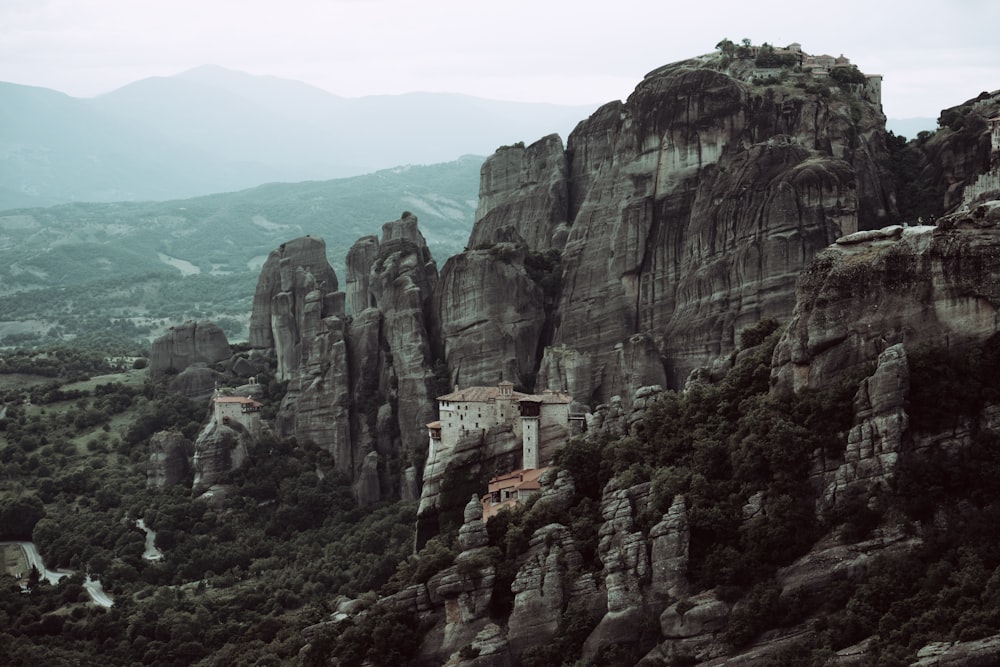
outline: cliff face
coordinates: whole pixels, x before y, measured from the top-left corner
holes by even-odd
[[[204,492],[219,481],[221,477],[227,473],[240,468],[246,460],[253,445],[253,438],[242,428],[235,428],[217,423],[215,419],[210,418],[197,437],[194,447],[195,451],[193,461],[194,478],[193,489],[196,493]]]
[[[797,304],[787,330],[776,348],[772,379],[776,391],[785,393],[810,388],[822,388],[839,373],[875,360],[882,351],[898,342],[910,349],[929,343],[952,345],[988,337],[1000,324],[1000,255],[996,252],[1000,230],[1000,203],[994,202],[940,219],[937,227],[891,227],[878,232],[848,236],[821,253],[799,280]]]
[[[887,191],[879,164],[886,154],[882,116],[877,107],[852,93],[833,88],[831,94],[808,93],[791,85],[759,86],[713,68],[711,58],[668,65],[648,75],[626,102],[607,104],[577,126],[564,153],[556,137],[547,137],[529,146],[503,147],[483,165],[480,208],[468,251],[446,263],[438,299],[444,343],[453,379],[465,384],[491,384],[499,374],[527,387],[565,389],[583,403],[607,402],[615,394],[629,398],[641,385],[681,386],[692,369],[708,366],[732,352],[741,329],[767,316],[787,317],[794,305],[794,280],[817,252],[841,235],[884,224],[892,212],[892,193]]]
[[[270,253],[262,269],[255,292],[249,330],[249,343],[252,348],[260,350],[276,349],[279,365],[283,359],[286,368],[295,355],[288,348],[288,341],[297,339],[296,318],[289,319],[289,313],[302,313],[303,289],[296,290],[294,281],[298,268],[312,275],[315,282],[325,292],[336,292],[338,288],[337,278],[326,257],[325,241],[307,236],[289,241]],[[279,379],[288,379],[283,374]]]
[[[148,488],[161,488],[181,483],[187,475],[189,468],[187,453],[187,448],[191,443],[178,432],[157,432],[150,438],[149,447],[150,453],[147,465],[147,480],[146,484]]]
[[[434,418],[433,342],[437,339],[437,325],[431,304],[438,273],[413,215],[405,214],[401,220],[384,224],[381,241],[375,236],[361,238],[348,255],[347,294],[336,291],[337,279],[327,261],[323,240],[307,237],[290,241],[271,254],[263,269],[254,300],[255,307],[251,322],[251,344],[257,355],[273,359],[278,379],[288,380],[287,390],[276,419],[277,436],[294,437],[300,445],[315,446],[331,452],[336,468],[354,481],[356,496],[365,503],[396,497],[417,498],[419,464],[427,447],[424,425]],[[346,316],[348,304],[354,317]]]
[[[526,147],[522,144],[500,148],[482,165],[478,208],[476,212],[476,222],[468,244],[470,248],[487,247],[503,241],[519,241],[527,248],[538,251],[554,248],[561,249],[568,229],[569,165],[562,141],[557,135],[550,135]]]
[[[355,314],[350,333],[353,364],[353,385],[355,451],[364,457],[375,451],[379,462],[381,498],[401,496],[410,499],[418,497],[418,465],[427,448],[425,425],[435,416],[434,349],[438,327],[432,306],[432,296],[438,280],[437,268],[418,226],[416,217],[407,213],[399,220],[383,225],[381,242],[371,236],[358,240],[349,255],[347,284],[352,285],[352,308],[366,307]]]
[[[487,384],[508,380],[519,386],[532,385],[546,321],[543,290],[529,276],[524,265],[526,251],[511,244],[488,250],[467,251],[448,260],[442,272],[439,288],[435,295],[435,307],[440,316],[442,336],[445,342],[445,356],[451,375],[452,383],[464,386]]]
[[[877,181],[881,115],[863,101],[803,95],[792,89],[759,89],[715,71],[682,63],[650,73],[625,104],[610,104],[579,125],[570,138],[572,228],[564,255],[564,283],[553,345],[576,349],[590,368],[590,378],[578,377],[571,393],[604,401],[621,390],[607,371],[616,365],[605,351],[637,333],[650,334],[670,386],[679,386],[690,371],[731,352],[740,329],[764,317],[787,315],[794,302],[794,279],[814,255],[838,236],[883,218],[889,206]],[[850,104],[860,111],[858,121],[850,115]]]
[[[919,178],[923,187],[943,194],[940,206],[943,211],[950,212],[959,207],[968,187],[974,184],[979,176],[988,171],[995,162],[991,157],[998,147],[991,144],[987,119],[995,116],[1000,109],[1000,91],[996,91],[942,111],[938,122],[943,126],[919,146],[924,158]]]
[[[196,364],[212,364],[229,359],[231,355],[228,341],[222,329],[210,322],[189,322],[172,328],[168,333],[154,341],[152,345],[148,372],[151,379],[156,380],[169,371],[181,372]]]

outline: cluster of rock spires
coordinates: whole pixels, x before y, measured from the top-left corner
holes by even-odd
[[[603,404],[627,413],[640,387],[681,388],[692,372],[723,373],[742,329],[768,316],[787,321],[796,302],[796,279],[805,274],[798,302],[830,305],[856,277],[857,257],[870,251],[852,233],[881,228],[894,214],[892,186],[880,166],[887,157],[883,116],[877,105],[848,91],[826,97],[789,86],[762,87],[692,59],[650,72],[626,102],[609,103],[578,125],[565,148],[558,136],[501,148],[483,164],[477,217],[466,251],[448,259],[440,274],[411,213],[383,226],[382,235],[359,238],[348,254],[343,292],[327,259],[322,239],[305,237],[288,241],[270,255],[260,274],[250,327],[251,354],[229,362],[244,378],[269,365],[288,388],[275,425],[276,435],[328,450],[363,502],[419,496],[426,441],[423,425],[435,418],[435,397],[454,386],[493,385],[503,378],[530,392],[550,388],[568,391],[583,409]],[[775,382],[783,386],[801,385],[805,372],[822,378],[825,369],[873,357],[901,337],[901,324],[869,336],[863,311],[821,330],[824,314],[802,312],[782,346]],[[206,397],[218,377],[210,367],[228,357],[224,335],[207,322],[174,331],[154,346],[151,374],[180,370],[174,383],[188,395]],[[979,311],[975,299],[964,299],[933,315],[942,328]],[[884,246],[898,235],[915,251],[931,240],[928,230],[895,228],[879,234]],[[913,322],[913,307],[898,303],[899,322]],[[906,280],[920,280],[935,260],[927,259]],[[849,335],[854,352],[845,353],[831,343]],[[837,239],[841,241],[814,265],[812,259]],[[931,253],[959,252],[939,243]],[[935,325],[916,333],[946,334]]]
[[[936,227],[885,226],[894,216],[893,192],[879,165],[887,157],[882,112],[864,99],[828,98],[785,87],[762,88],[689,60],[651,72],[627,101],[608,104],[578,125],[565,147],[557,136],[499,149],[483,166],[478,217],[466,251],[447,260],[440,274],[412,215],[384,224],[381,235],[361,238],[348,254],[344,292],[326,259],[323,240],[307,237],[289,241],[267,258],[255,295],[248,355],[228,360],[205,327],[176,331],[153,352],[155,373],[220,364],[244,378],[268,366],[289,386],[274,426],[278,435],[329,451],[338,469],[350,477],[360,502],[419,497],[427,424],[434,418],[434,396],[453,385],[492,385],[505,378],[528,390],[564,389],[591,410],[589,432],[615,437],[631,433],[658,392],[682,387],[695,370],[710,378],[726,368],[742,329],[768,316],[788,322],[771,363],[773,392],[780,394],[820,388],[842,370],[876,364],[855,396],[855,419],[842,456],[814,453],[811,472],[819,512],[850,497],[870,495],[892,478],[903,455],[940,442],[909,432],[907,351],[929,342],[957,345],[994,335],[1000,324],[1000,203],[991,200],[939,220]],[[515,665],[525,650],[549,642],[569,608],[597,624],[584,646],[585,658],[642,630],[642,619],[657,618],[649,663],[690,655],[706,665],[764,660],[812,629],[807,622],[733,657],[721,638],[735,607],[709,591],[692,591],[686,577],[689,537],[683,496],[647,531],[636,522],[649,503],[649,484],[619,488],[614,481],[603,491],[598,573],[580,569],[580,549],[565,526],[553,522],[534,532],[512,585],[513,608],[504,620],[490,614],[495,579],[478,499],[469,500],[454,566],[385,600],[430,621],[421,654],[427,660],[479,667]],[[819,595],[831,581],[859,570],[872,553],[911,547],[912,538],[885,531],[858,545],[823,543],[777,575],[783,595]],[[162,435],[151,442],[151,486],[183,480],[182,441]],[[484,452],[500,461],[509,453],[501,434],[472,443],[446,464],[484,466]],[[574,481],[564,472],[546,477],[535,511],[570,502]],[[195,443],[203,489],[211,477],[204,472],[235,466],[232,444],[214,459],[208,434]],[[926,661],[963,653],[999,655],[994,643],[928,648]],[[978,428],[1000,429],[997,406],[976,417]],[[852,646],[836,658],[849,665],[865,648]],[[955,447],[968,440],[971,427],[948,434]]]
[[[650,482],[620,488],[614,477],[603,492],[597,557],[602,566],[597,572],[581,566],[580,548],[566,525],[554,522],[537,529],[520,558],[511,588],[515,601],[503,620],[490,614],[496,571],[484,554],[487,545],[478,498],[470,499],[459,535],[460,554],[452,566],[379,602],[408,610],[429,626],[418,658],[428,663],[470,667],[505,667],[519,664],[526,651],[551,643],[568,614],[579,616],[594,627],[583,645],[582,660],[593,659],[603,647],[635,641],[653,646],[639,665],[685,660],[704,665],[751,664],[781,659],[790,648],[816,638],[817,618],[805,617],[795,625],[770,632],[753,645],[735,652],[725,637],[736,615],[746,613],[746,600],[721,600],[714,590],[695,591],[687,577],[690,538],[685,497],[675,496],[669,510],[643,530],[638,521],[651,501]],[[859,382],[854,399],[854,419],[841,454],[814,451],[810,475],[819,514],[853,497],[872,503],[888,490],[904,459],[937,447],[956,452],[970,445],[974,432],[1000,434],[1000,405],[991,405],[944,433],[913,433],[908,413],[910,378],[907,349],[918,349],[932,339],[958,346],[998,333],[1000,300],[1000,205],[999,201],[942,219],[937,229],[890,230],[845,240],[823,252],[812,268],[822,267],[827,281],[843,280],[838,271],[851,271],[854,287],[817,295],[816,276],[802,276],[798,304],[773,359],[774,393],[820,388],[835,373],[816,373],[812,366],[835,358],[848,367],[875,362],[870,375]],[[774,580],[781,599],[818,600],[839,582],[861,576],[875,555],[905,554],[922,540],[897,528],[883,528],[859,543],[845,543],[830,535],[798,560],[779,570]],[[589,420],[590,434],[620,436],[632,433],[661,387],[640,388],[627,411],[619,400],[599,408]],[[1000,658],[1000,636],[966,642],[932,643],[920,651],[918,664],[990,664]],[[543,494],[529,512],[564,511],[573,498],[574,484],[567,470],[543,475]],[[885,340],[871,341],[860,335],[834,335],[818,326],[842,326],[846,321],[885,334]],[[838,651],[829,664],[863,665],[869,646],[864,642]],[[744,522],[753,523],[763,504],[759,493],[744,506]],[[844,319],[832,313],[865,309],[865,317]],[[912,301],[922,318],[902,309],[896,299]],[[909,280],[901,297],[896,280]],[[953,314],[949,317],[927,318],[933,312]],[[827,341],[813,348],[808,341]]]

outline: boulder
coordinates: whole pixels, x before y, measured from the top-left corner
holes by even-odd
[[[187,452],[191,443],[178,432],[168,431],[161,431],[156,433],[150,438],[149,447],[150,453],[147,465],[147,488],[160,488],[178,484],[184,481],[189,471],[189,465]]]
[[[212,364],[230,359],[231,352],[227,338],[221,328],[210,322],[188,322],[171,328],[169,332],[154,341],[152,345],[149,363],[149,377],[154,380],[159,379],[169,372],[179,373],[196,364]]]
[[[225,474],[240,468],[246,460],[253,443],[252,436],[236,424],[232,426],[217,423],[211,415],[208,422],[202,429],[194,445],[195,450],[193,463],[194,475],[193,489],[196,493],[204,491],[215,485]]]

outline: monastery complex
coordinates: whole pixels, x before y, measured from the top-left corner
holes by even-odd
[[[497,386],[459,389],[438,398],[440,420],[427,424],[429,436],[428,470],[448,458],[462,440],[471,436],[481,436],[498,427],[509,428],[521,443],[521,465],[519,469],[497,476],[490,480],[487,494],[482,498],[485,519],[492,517],[501,507],[513,505],[539,491],[538,478],[544,473],[555,454],[564,446],[570,435],[570,413],[571,397],[565,393],[546,390],[540,394],[527,394],[515,391],[512,382],[500,382]]]

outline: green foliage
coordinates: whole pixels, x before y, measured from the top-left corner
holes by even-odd
[[[940,128],[948,128],[955,132],[962,130],[965,125],[966,118],[972,110],[972,106],[966,105],[943,109],[936,122]]]
[[[128,664],[185,665],[200,661],[221,665],[288,664],[302,647],[301,625],[323,618],[328,601],[340,594],[354,596],[383,585],[412,548],[414,504],[402,503],[357,508],[348,482],[336,473],[327,453],[297,447],[294,442],[264,439],[241,471],[224,480],[230,487],[225,514],[218,513],[180,486],[154,491],[145,489],[146,440],[152,431],[199,428],[206,407],[164,393],[156,385],[130,386],[114,383],[87,383],[70,387],[53,383],[37,389],[45,411],[17,404],[8,406],[0,437],[0,523],[12,524],[19,539],[33,539],[49,567],[68,567],[82,574],[55,587],[41,580],[30,597],[0,591],[0,614],[5,632],[0,661],[18,664],[33,652],[35,637],[45,637],[46,649],[65,658],[56,661],[40,658],[42,664]],[[90,413],[115,416],[127,439],[79,447],[64,439],[79,417]],[[99,576],[105,588],[116,600],[109,611],[93,607],[81,584],[83,570]],[[166,557],[157,563],[143,560],[145,537],[133,520],[143,516]],[[18,493],[10,481],[33,490]]]
[[[632,436],[617,440],[573,439],[555,460],[574,476],[578,496],[597,503],[606,484],[613,476],[620,487],[651,480],[654,501],[648,516],[640,516],[640,524],[649,529],[679,493],[685,497],[691,533],[689,575],[700,588],[718,587],[735,597],[755,583],[770,579],[776,567],[809,549],[820,528],[811,510],[813,492],[808,483],[809,457],[816,448],[837,449],[851,423],[851,398],[857,385],[849,379],[820,394],[807,394],[802,401],[780,401],[768,396],[770,359],[780,331],[777,323],[769,319],[744,331],[741,340],[743,351],[727,376],[719,385],[693,385],[684,393],[666,392],[648,411]],[[748,522],[743,515],[744,505],[757,493],[761,511]],[[598,523],[600,516],[581,514],[578,529]]]
[[[780,323],[774,318],[767,318],[760,321],[756,324],[741,331],[739,338],[739,345],[741,349],[748,349],[761,344],[773,333],[780,328]]]
[[[830,78],[836,82],[839,86],[843,87],[854,84],[866,84],[867,78],[855,65],[850,66],[841,66],[832,68],[829,73]]]
[[[755,59],[755,65],[760,68],[770,68],[793,67],[799,64],[799,57],[792,53],[776,53],[774,47],[764,42],[760,48]]]
[[[383,594],[391,594],[397,592],[408,585],[418,583],[425,583],[435,574],[451,565],[457,554],[457,550],[447,545],[440,535],[429,540],[417,554],[411,556],[400,562],[393,576],[382,589]]]
[[[36,524],[45,517],[46,513],[43,505],[37,495],[33,494],[15,498],[0,498],[0,540],[30,540],[32,532]]]
[[[89,376],[110,373],[125,369],[125,361],[111,360],[106,352],[87,348],[72,348],[64,346],[54,346],[46,348],[34,350],[21,349],[0,354],[0,374],[29,374],[52,378],[60,378],[64,381],[84,379]]]
[[[922,432],[933,432],[956,426],[960,420],[979,413],[985,405],[1000,401],[1000,392],[995,378],[1000,377],[1000,333],[983,342],[970,345],[928,346],[908,352],[910,375],[910,413],[912,429]]]
[[[527,253],[524,260],[524,265],[529,277],[541,287],[547,304],[557,299],[562,287],[562,278],[561,255],[558,250],[551,249],[543,252],[532,251]]]
[[[914,224],[922,218],[929,221],[943,214],[944,192],[942,186],[936,186],[928,181],[923,169],[925,160],[921,147],[931,135],[927,134],[907,143],[906,138],[889,132],[886,141],[889,157],[882,166],[891,174],[896,193],[899,220]]]
[[[247,190],[165,202],[81,203],[18,211],[10,216],[16,223],[7,227],[14,241],[0,251],[0,279],[6,291],[0,298],[0,321],[24,322],[26,330],[0,340],[5,345],[51,345],[59,342],[131,349],[139,340],[147,343],[168,325],[189,320],[214,319],[229,336],[243,335],[261,262],[292,235],[306,233],[324,238],[337,275],[344,275],[343,259],[357,238],[374,233],[410,201],[434,201],[434,206],[421,207],[421,228],[435,257],[444,258],[460,251],[472,227],[482,159],[469,156],[448,163],[386,170],[346,179],[265,185]],[[179,257],[201,273],[185,276],[165,261]],[[45,235],[31,232],[45,228]]]
[[[409,612],[384,605],[376,605],[364,613],[325,632],[323,637],[312,643],[303,656],[302,664],[306,666],[326,666],[328,656],[332,656],[343,665],[371,664],[375,667],[404,667],[412,664],[422,639],[417,617]]]

